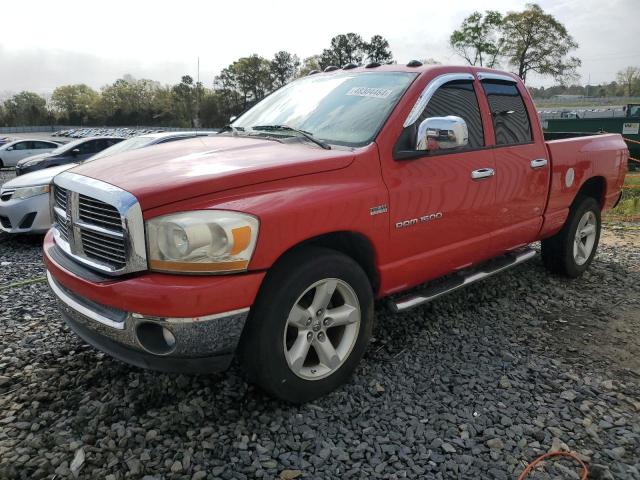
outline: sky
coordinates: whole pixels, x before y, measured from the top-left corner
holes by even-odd
[[[270,58],[279,50],[287,50],[303,58],[323,51],[335,34],[355,32],[367,39],[377,33],[387,38],[395,58],[400,64],[415,58],[433,58],[445,64],[463,64],[462,59],[453,53],[448,45],[448,38],[465,17],[477,9],[494,9],[504,12],[523,9],[526,1],[506,0],[390,1],[368,0],[325,0],[313,3],[301,0],[185,1],[181,2],[158,0],[62,1],[5,0],[0,28],[0,95],[27,89],[48,95],[59,84],[85,83],[97,89],[127,74],[140,78],[149,78],[167,84],[176,84],[185,73],[197,77],[198,57],[200,61],[200,80],[210,87],[216,74],[239,57],[255,53]],[[638,20],[640,16],[640,0],[538,0],[540,5],[564,24],[580,46],[574,54],[582,59],[581,82],[594,84],[614,80],[616,72],[630,65],[640,66],[640,47],[638,43]],[[553,85],[552,79],[533,76],[527,80],[531,86]]]

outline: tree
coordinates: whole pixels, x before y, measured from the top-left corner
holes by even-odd
[[[88,122],[90,117],[94,112],[95,107],[100,97],[96,91],[84,84],[78,84],[76,85],[67,85],[56,88],[53,92],[51,99],[52,105],[62,116],[61,121],[70,124],[82,124]]]
[[[298,72],[298,76],[300,77],[308,75],[313,70],[320,71],[321,69],[320,63],[321,59],[321,55],[314,55],[304,59],[300,68]]]
[[[485,66],[491,68],[497,65],[503,41],[499,35],[500,28],[502,24],[502,15],[496,11],[486,11],[484,15],[476,11],[464,19],[459,30],[455,30],[451,35],[449,41],[452,48],[456,53],[462,57],[471,65]]]
[[[181,123],[178,117],[179,113],[175,107],[170,88],[162,86],[159,82],[147,79],[136,79],[130,75],[124,75],[123,78],[116,80],[112,85],[103,86],[94,110],[94,122],[109,125],[167,125],[178,122],[182,125],[189,124],[185,121]]]
[[[228,117],[238,114],[266,96],[273,88],[273,81],[270,61],[255,54],[248,57],[240,58],[221,71],[214,81],[214,86],[220,97],[220,111]]]
[[[630,66],[618,72],[616,78],[619,84],[620,84],[624,87],[626,96],[630,96],[635,95],[639,91],[638,87],[640,82],[640,68],[631,66]]]
[[[204,95],[204,90],[201,82],[195,82],[191,76],[186,75],[182,77],[181,82],[172,88],[172,92],[176,110],[179,114],[179,118],[182,124],[189,127],[195,127],[199,126],[199,101]]]
[[[371,62],[376,62],[382,64],[392,63],[393,59],[393,56],[389,46],[389,42],[385,38],[380,35],[374,35],[369,42],[364,44],[364,49],[367,59]]]
[[[551,77],[562,82],[577,76],[576,69],[582,64],[579,58],[568,56],[569,52],[578,46],[564,26],[551,15],[546,13],[536,4],[528,4],[526,9],[521,12],[510,12],[504,17],[502,27],[502,51],[509,64],[515,67],[519,76],[525,81],[529,72],[533,72]]]
[[[352,33],[338,35],[332,38],[330,48],[323,50],[319,63],[322,69],[331,65],[341,67],[349,63],[360,64],[366,54],[365,47],[365,43],[360,35]]]
[[[270,67],[274,88],[280,88],[295,78],[300,65],[300,61],[297,55],[284,51],[279,51],[274,56],[270,63]]]
[[[6,121],[9,125],[18,126],[33,126],[47,124],[50,118],[49,113],[46,108],[46,100],[35,92],[23,91],[11,97],[4,102],[4,108]]]

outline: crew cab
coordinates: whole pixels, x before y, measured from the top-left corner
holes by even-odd
[[[51,195],[52,218],[56,221],[43,242],[47,276],[65,321],[82,339],[115,357],[136,366],[158,370],[203,373],[225,369],[236,353],[251,380],[286,401],[303,402],[322,396],[347,380],[361,359],[372,332],[374,299],[386,298],[391,310],[404,311],[521,263],[535,255],[530,245],[542,240],[541,259],[550,270],[574,278],[583,273],[595,256],[601,228],[601,211],[613,207],[620,198],[629,150],[619,134],[599,135],[545,142],[536,110],[521,80],[512,74],[482,68],[423,65],[415,61],[405,65],[332,67],[292,82],[259,102],[216,136],[204,137],[120,154],[76,167],[55,177]]]

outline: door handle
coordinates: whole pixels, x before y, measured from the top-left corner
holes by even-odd
[[[478,180],[494,176],[495,174],[495,170],[491,168],[480,168],[482,169],[475,170],[471,172],[471,178],[474,180]]]
[[[542,167],[546,166],[548,162],[547,159],[541,158],[537,159],[531,160],[530,165],[532,169],[542,168]]]

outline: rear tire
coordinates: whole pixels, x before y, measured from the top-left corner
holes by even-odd
[[[595,255],[599,241],[601,229],[601,215],[599,203],[593,197],[578,197],[570,209],[569,215],[563,227],[556,235],[542,241],[542,259],[545,266],[550,271],[572,278],[580,277],[589,266]]]
[[[270,270],[250,313],[239,348],[240,360],[250,379],[272,395],[291,403],[304,403],[325,395],[346,382],[355,370],[365,351],[371,334],[373,319],[373,292],[367,276],[358,263],[342,253],[321,247],[306,247],[290,254]]]

